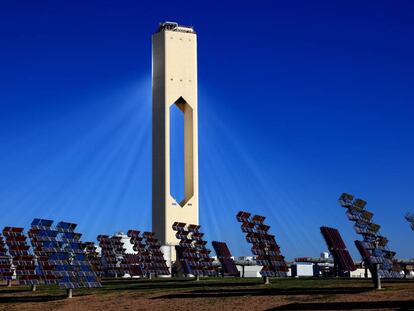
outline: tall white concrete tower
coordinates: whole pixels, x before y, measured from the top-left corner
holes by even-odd
[[[162,245],[170,245],[179,244],[172,228],[172,224],[177,221],[194,224],[198,224],[198,165],[197,96],[197,37],[192,27],[179,26],[175,23],[165,22],[160,25],[158,30],[152,37],[152,94],[153,98],[152,157],[152,229],[157,235]],[[170,147],[170,110],[175,104],[184,115],[184,198],[180,200],[171,196],[170,170],[171,164]]]

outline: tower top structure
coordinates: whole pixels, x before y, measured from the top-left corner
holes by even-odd
[[[179,23],[166,21],[166,22],[159,23],[159,26],[157,31],[156,32],[156,33],[166,31],[173,31],[187,33],[196,33],[193,27],[194,26],[185,26],[181,25],[177,24]]]

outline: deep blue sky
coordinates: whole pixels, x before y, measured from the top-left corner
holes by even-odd
[[[28,226],[32,218],[40,217],[77,222],[86,239],[95,239],[95,235],[133,228],[149,231],[151,220],[151,36],[160,21],[170,20],[194,26],[198,34],[199,91],[200,220],[208,240],[226,240],[235,255],[249,254],[249,247],[235,220],[236,211],[245,210],[266,215],[283,253],[290,259],[297,256],[316,256],[326,248],[319,232],[321,224],[339,228],[355,259],[359,259],[353,243],[357,237],[336,198],[345,190],[365,199],[399,257],[413,257],[414,235],[402,215],[414,209],[414,91],[414,3],[409,1],[253,1],[247,7],[236,2],[186,1],[150,1],[96,1],[2,1],[0,6],[0,227],[7,225]]]

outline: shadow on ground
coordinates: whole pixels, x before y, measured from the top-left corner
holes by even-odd
[[[276,310],[350,310],[355,309],[370,310],[383,309],[406,310],[414,310],[414,300],[409,300],[407,301],[373,301],[351,302],[337,302],[315,303],[293,303],[278,307],[270,309],[267,311]]]
[[[190,280],[191,281],[169,282],[164,281],[151,283],[149,282],[125,282],[124,284],[120,283],[112,282],[106,282],[103,284],[105,289],[112,291],[113,290],[117,291],[130,290],[159,290],[182,289],[189,289],[204,288],[215,287],[219,291],[224,288],[229,287],[244,287],[261,285],[263,283],[257,282],[258,283],[246,282],[240,282],[218,283],[219,284],[211,283],[211,284],[200,282],[200,283]],[[117,286],[112,288],[112,285]]]
[[[188,298],[217,298],[224,297],[247,296],[266,296],[271,295],[275,296],[306,295],[325,295],[348,294],[356,294],[364,292],[371,291],[372,287],[359,287],[357,288],[341,287],[335,288],[295,288],[281,289],[277,288],[237,289],[226,289],[204,290],[196,290],[189,292],[169,294],[155,297],[151,299],[165,299]]]
[[[36,295],[32,296],[26,296],[22,297],[16,296],[4,296],[0,297],[0,304],[5,303],[21,303],[40,302],[46,302],[53,301],[62,300],[66,299],[66,295],[58,295],[54,296],[48,295]]]

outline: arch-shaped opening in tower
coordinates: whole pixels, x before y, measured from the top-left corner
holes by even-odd
[[[184,114],[177,105],[174,104],[170,106],[170,194],[178,203],[182,201],[185,197],[185,188],[184,181],[185,183],[184,164]]]
[[[182,208],[193,196],[194,184],[193,133],[193,110],[183,97],[179,97],[177,101],[170,105],[170,151],[170,194]]]

